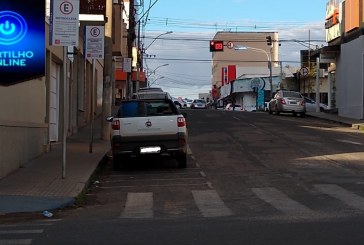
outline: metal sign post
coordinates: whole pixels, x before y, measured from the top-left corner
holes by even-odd
[[[68,46],[78,46],[79,14],[79,8],[80,0],[52,0],[51,3],[51,14],[52,18],[50,20],[50,45],[55,46],[63,46],[63,110],[62,117],[63,115],[62,136],[62,146],[63,150],[62,155],[63,160],[62,163],[62,179],[66,178],[66,151],[67,147],[66,140],[67,142],[68,119],[68,94],[67,83],[68,73],[67,68],[68,50]]]

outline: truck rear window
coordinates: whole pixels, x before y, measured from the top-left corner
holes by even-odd
[[[180,114],[172,102],[168,100],[149,100],[147,101],[126,101],[122,102],[119,108],[117,115],[118,118],[136,117],[155,116],[171,115],[175,115]]]

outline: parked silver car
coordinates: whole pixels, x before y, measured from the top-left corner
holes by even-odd
[[[268,105],[268,110],[271,115],[274,111],[278,116],[281,112],[293,113],[295,116],[298,112],[302,118],[303,117],[304,117],[306,113],[305,98],[298,92],[295,91],[279,90],[270,101]]]
[[[316,110],[316,101],[310,98],[306,97],[305,98],[306,111],[315,112]],[[323,103],[319,103],[320,111],[323,112],[328,110],[328,106],[327,105]]]
[[[200,99],[197,99],[193,100],[193,101],[191,105],[191,109],[207,109],[207,105],[205,101],[206,100]]]

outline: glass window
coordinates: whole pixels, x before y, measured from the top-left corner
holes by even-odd
[[[284,91],[283,93],[283,97],[290,97],[297,98],[301,98],[301,95],[299,93],[292,91]]]
[[[144,116],[145,114],[145,110],[143,105],[144,104],[137,101],[132,101],[128,102],[123,102],[119,108],[118,113],[118,117],[120,118],[133,117],[137,117]]]

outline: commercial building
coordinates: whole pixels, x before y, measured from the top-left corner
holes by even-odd
[[[39,14],[43,22],[39,26],[39,35],[45,27],[45,37],[40,39],[46,40],[41,48],[44,52],[45,65],[43,74],[36,76],[29,76],[24,79],[19,79],[15,82],[11,80],[18,75],[13,71],[9,76],[5,76],[6,67],[4,62],[0,64],[0,69],[2,73],[0,91],[0,178],[23,166],[27,162],[52,149],[52,145],[64,141],[63,132],[67,137],[77,132],[79,128],[84,126],[102,114],[105,84],[111,87],[113,98],[126,96],[126,76],[119,76],[119,68],[123,68],[121,57],[128,57],[126,37],[128,33],[124,14],[126,3],[122,1],[114,1],[111,7],[113,12],[111,21],[106,18],[106,0],[69,0],[66,4],[79,4],[79,22],[75,26],[78,39],[77,45],[67,47],[51,45],[49,33],[51,25],[50,20],[50,1],[47,0],[45,5],[37,2],[30,2],[36,9],[40,9],[45,15]],[[84,45],[85,41],[84,34],[85,26],[104,26],[107,20],[112,22],[112,58],[113,62],[109,77],[105,78],[105,59],[92,59],[85,57]],[[27,42],[35,46],[37,41],[28,36]],[[5,50],[10,46],[0,42],[1,49]],[[15,7],[23,8],[24,4],[14,3]],[[32,10],[19,10],[19,12],[32,12]],[[139,70],[141,78],[144,73]]]
[[[364,8],[364,0],[331,0],[327,3],[325,24],[326,32],[326,39],[328,46],[321,49],[320,54],[321,59],[331,64],[328,69],[330,84],[330,91],[332,103],[337,109],[340,116],[356,119],[364,119],[364,113],[364,44]]]
[[[264,107],[264,101],[270,100],[271,94],[278,89],[281,82],[281,65],[278,59],[278,48],[279,46],[278,33],[274,32],[218,32],[213,39],[214,44],[219,44],[220,41],[223,45],[223,49],[212,51],[212,87],[216,86],[219,92],[219,98],[227,103],[229,101],[234,101],[248,111],[255,110]]]

